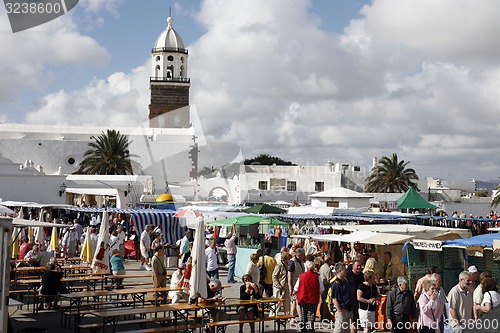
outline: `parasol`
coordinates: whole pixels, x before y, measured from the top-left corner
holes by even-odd
[[[90,236],[91,231],[90,227],[88,227],[86,232],[85,239],[83,243],[80,255],[80,257],[83,261],[91,263],[93,258],[92,246]]]
[[[110,255],[109,250],[109,237],[110,239],[109,230],[109,223],[108,214],[107,210],[103,210],[102,218],[101,223],[100,230],[98,238],[97,247],[94,254],[91,266],[95,273],[108,273],[110,270],[109,259]]]
[[[192,267],[191,274],[189,282],[190,286],[189,293],[190,299],[198,297],[206,298],[207,296],[206,262],[205,251],[205,224],[202,220],[196,226],[195,230],[195,234],[191,256],[192,256]]]

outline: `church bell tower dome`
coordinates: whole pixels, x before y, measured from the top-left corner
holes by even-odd
[[[172,25],[173,19],[170,17],[167,18],[167,27],[158,37],[151,53],[151,62],[152,70],[150,79],[151,103],[149,106],[149,113],[150,127],[170,127],[168,128],[190,127],[189,107],[189,96],[190,80],[187,76],[188,60],[188,52],[184,47],[184,43],[181,37],[174,29]]]
[[[162,49],[166,48],[173,49],[184,49],[184,43],[180,35],[173,29],[172,24],[173,20],[172,17],[168,17],[167,20],[168,25],[166,29],[161,33],[157,39],[154,49]]]

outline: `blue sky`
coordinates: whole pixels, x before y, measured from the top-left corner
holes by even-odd
[[[240,146],[245,159],[264,152],[303,165],[322,165],[328,160],[354,163],[369,169],[373,157],[387,156],[395,152],[413,167],[421,177],[438,177],[446,179],[496,179],[500,174],[497,133],[500,129],[500,49],[495,32],[500,30],[500,22],[495,15],[500,9],[500,2],[493,0],[374,0],[370,1],[350,0],[184,0],[82,0],[72,12],[50,23],[12,35],[4,8],[0,9],[0,121],[36,124],[134,126],[147,121],[149,63],[150,51],[157,37],[166,26],[166,18],[171,6],[174,19],[173,26],[182,37],[190,53],[188,74],[191,79],[191,103],[197,110],[207,141],[228,142]]]

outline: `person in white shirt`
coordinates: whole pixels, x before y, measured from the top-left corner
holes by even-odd
[[[119,240],[118,242],[120,253],[122,257],[125,255],[125,248],[124,246],[126,238],[125,232],[123,231],[123,227],[124,221],[122,221],[122,225],[121,223],[117,228],[118,235],[117,236]]]
[[[109,243],[110,247],[109,249],[110,253],[112,253],[114,249],[119,250],[119,240],[118,233],[115,229],[115,231],[113,231],[110,237]]]
[[[77,244],[79,240],[75,227],[72,224],[68,231],[64,234],[62,241],[63,249],[67,258],[72,258],[74,257],[77,250]]]
[[[140,270],[152,270],[150,263],[149,250],[151,246],[150,232],[153,226],[149,225],[147,225],[145,230],[142,231],[140,238],[140,242],[141,260]]]
[[[481,315],[490,311],[494,308],[500,305],[500,294],[494,290],[496,285],[496,281],[490,277],[485,277],[481,283],[483,294],[483,299],[481,305],[474,305],[474,316],[476,320],[480,319]]]
[[[237,238],[235,225],[234,224],[231,226],[231,230],[229,235],[224,244],[227,252],[228,262],[228,269],[227,282],[230,283],[235,283],[237,282],[234,278],[235,267],[236,261],[237,248],[236,243],[236,236]]]
[[[176,271],[172,273],[170,284],[170,287],[173,288],[183,287],[184,281],[184,275],[186,267],[186,263],[180,263],[177,270]],[[172,303],[177,303],[182,299],[187,301],[189,297],[189,295],[182,290],[178,290],[180,291],[170,291],[169,294]]]
[[[91,232],[90,237],[92,249],[92,254],[94,255],[97,248],[98,238],[99,228],[97,227],[91,227],[92,230],[87,232]]]
[[[212,239],[209,246],[205,249],[207,267],[206,269],[207,275],[211,278],[219,279],[218,265],[216,249],[216,243],[215,239]]]

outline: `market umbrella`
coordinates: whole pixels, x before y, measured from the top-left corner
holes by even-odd
[[[57,229],[57,227],[52,227],[52,229],[49,247],[49,251],[53,251],[54,255],[55,255],[59,248],[59,237]]]
[[[195,225],[198,221],[201,216],[202,219],[203,215],[197,210],[196,210],[188,208],[189,209],[183,209],[177,212],[174,216],[180,219],[180,226],[183,227],[195,228]]]
[[[244,210],[243,211],[247,213],[260,214],[281,214],[286,213],[286,210],[270,205],[264,203],[264,204],[255,205],[251,207]]]
[[[196,298],[199,296],[203,298],[207,298],[207,284],[205,248],[205,223],[202,221],[196,225],[195,234],[193,246],[191,254],[192,258],[192,264],[190,280],[189,296],[191,299]]]
[[[246,226],[254,224],[266,225],[275,226],[282,225],[287,227],[288,223],[269,217],[264,216],[248,215],[244,215],[242,216],[234,217],[221,220],[217,220],[209,222],[208,225],[213,226],[232,226],[230,225]]]
[[[92,246],[90,237],[91,229],[87,227],[87,231],[86,233],[84,242],[81,249],[80,258],[85,262],[92,262],[93,257]]]
[[[20,228],[16,227],[12,229],[14,230],[13,231],[11,237],[11,258],[15,258],[17,259],[19,252],[19,241],[18,236],[21,230]]]
[[[11,258],[15,258],[17,259],[19,251],[19,238],[23,228],[15,227],[14,226],[13,231],[11,237]],[[23,217],[23,211],[21,207],[20,209],[17,216],[20,219],[24,218]]]
[[[174,216],[175,217],[196,218],[200,216],[201,215],[202,215],[198,210],[194,210],[194,209],[189,208],[187,209],[183,209],[177,212]]]
[[[94,254],[91,266],[95,273],[108,273],[110,269],[109,262],[109,241],[110,237],[109,232],[109,223],[108,214],[107,210],[103,210],[99,235],[98,238],[97,247]]]

